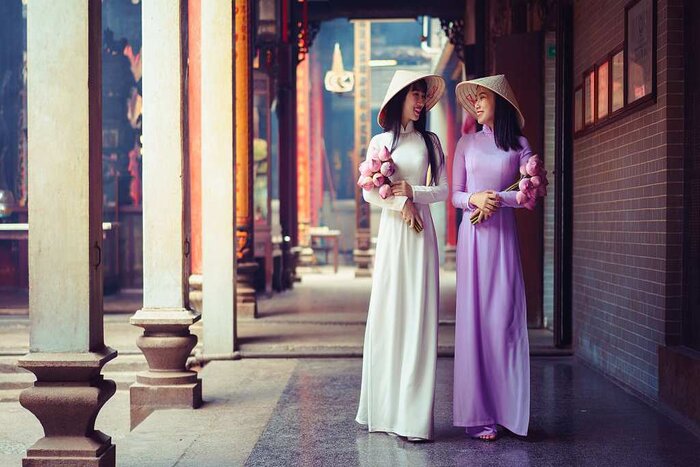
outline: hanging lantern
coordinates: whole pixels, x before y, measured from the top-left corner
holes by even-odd
[[[344,93],[351,92],[354,87],[354,75],[351,71],[347,71],[344,69],[340,47],[338,43],[336,43],[334,48],[332,64],[331,70],[326,73],[324,81],[326,90],[337,93]]]

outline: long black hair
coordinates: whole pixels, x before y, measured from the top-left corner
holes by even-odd
[[[517,112],[513,105],[507,100],[497,93],[494,93],[495,97],[494,134],[496,146],[504,151],[523,149],[519,139],[523,135],[519,123]]]
[[[427,84],[425,80],[421,79],[404,88],[395,95],[386,105],[383,129],[393,133],[392,144],[390,150],[393,152],[398,143],[401,132],[401,126],[403,111],[403,107],[407,94],[414,89],[427,94]],[[427,114],[425,105],[421,111],[418,121],[414,121],[414,129],[421,134],[426,144],[431,174],[430,185],[436,185],[442,168],[444,163],[444,156],[441,151],[436,152],[436,145],[438,140],[437,135],[426,130]]]

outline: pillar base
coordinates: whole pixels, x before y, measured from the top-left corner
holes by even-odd
[[[355,263],[357,267],[355,271],[355,278],[366,277],[372,277],[372,271],[371,267],[373,259],[373,252],[370,250],[358,249],[353,250],[353,258]]]
[[[137,339],[137,346],[142,350],[149,366],[149,370],[138,374],[136,383],[130,387],[131,425],[132,430],[136,426],[155,410],[169,408],[198,408],[201,404],[201,380],[197,379],[197,373],[186,369],[186,362],[197,342],[197,336],[190,333],[189,327],[201,318],[201,314],[185,309],[161,309],[145,308],[138,311],[130,320],[131,324],[144,328],[144,334]]]
[[[31,371],[37,378],[34,386],[26,389],[20,395],[20,404],[35,415],[44,429],[45,436],[27,450],[27,457],[23,459],[23,466],[115,466],[115,449],[110,437],[94,429],[94,423],[100,410],[116,391],[116,384],[110,380],[105,380],[100,373],[104,364],[116,357],[117,351],[106,347],[100,351],[81,353],[33,353],[19,359],[18,366]]]
[[[445,251],[445,260],[443,268],[447,271],[456,271],[456,247],[451,245],[447,245]]]
[[[255,276],[259,267],[256,262],[240,262],[237,266],[237,283],[236,288],[237,316],[243,317],[254,318],[258,318],[257,307],[257,299],[255,287]]]
[[[66,467],[112,467],[116,465],[116,450],[115,446],[110,444],[104,452],[96,457],[73,457],[69,458],[61,456],[57,456],[44,451],[38,451],[30,455],[22,460],[22,467],[53,467],[57,466]],[[71,445],[73,440],[69,439],[64,439],[65,445]],[[30,450],[34,450],[34,445]]]
[[[162,385],[156,386],[142,383],[138,381],[130,387],[130,427],[131,431],[156,410],[177,408],[192,409],[199,408],[202,403],[202,381],[196,377],[196,372],[187,372],[194,374],[194,382],[185,384]]]
[[[291,266],[292,270],[291,271],[291,279],[293,283],[300,283],[302,279],[300,275],[297,272],[297,267],[299,264],[302,252],[302,247],[298,246],[295,246],[290,249],[292,255],[291,260],[292,261]]]

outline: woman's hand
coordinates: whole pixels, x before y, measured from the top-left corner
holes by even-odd
[[[488,191],[479,192],[472,194],[468,201],[484,214],[491,214],[497,210],[500,206],[500,196],[495,191],[487,190]]]
[[[392,194],[395,196],[406,196],[409,200],[413,200],[413,193],[412,186],[408,182],[404,181],[398,181],[400,182],[395,182],[391,184]]]
[[[470,218],[470,219],[476,216],[476,221],[473,223],[478,223],[489,219],[496,212],[494,211],[487,211],[477,208],[474,212]]]
[[[423,222],[417,209],[413,202],[410,199],[406,201],[402,210],[402,215],[403,219],[410,227],[414,228],[417,232],[421,232],[423,229]]]

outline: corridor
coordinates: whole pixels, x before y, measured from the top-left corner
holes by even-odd
[[[439,359],[435,415],[435,442],[415,445],[380,433],[368,434],[353,421],[359,394],[361,359],[250,359],[211,363],[202,370],[205,403],[200,410],[165,410],[155,412],[131,433],[128,428],[128,398],[124,392],[110,399],[97,420],[96,428],[112,435],[118,450],[118,465],[132,467],[199,466],[394,466],[617,466],[691,466],[700,464],[700,439],[673,421],[622,390],[572,357],[534,357],[532,361],[532,397],[530,430],[527,439],[506,435],[493,444],[466,439],[461,429],[451,427],[452,359]],[[15,402],[0,404],[0,454],[0,465],[19,465],[26,449],[41,433],[40,425],[32,415]]]

